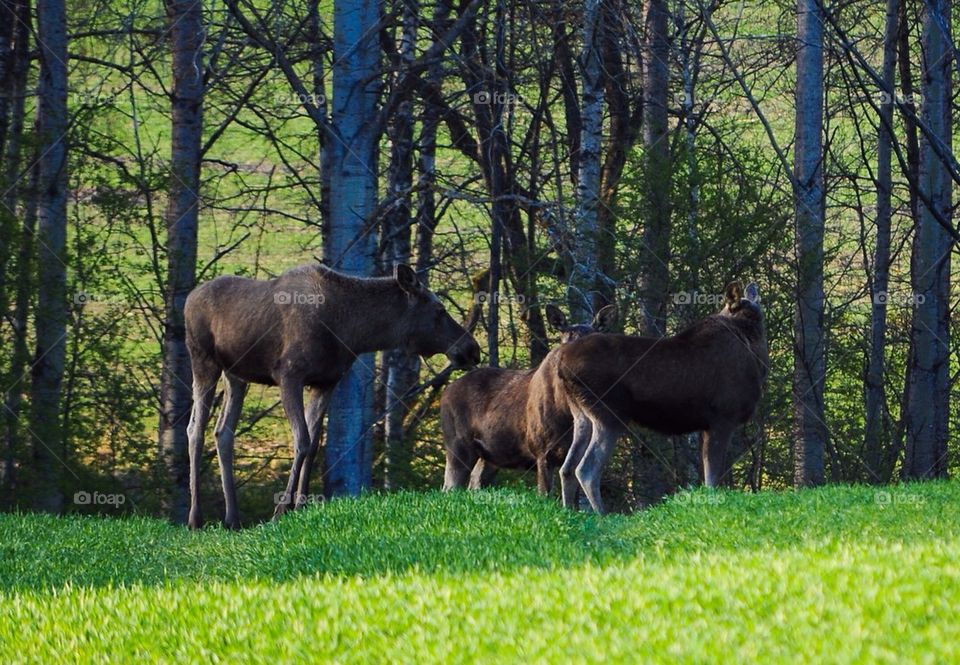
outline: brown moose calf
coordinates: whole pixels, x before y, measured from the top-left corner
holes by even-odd
[[[550,491],[556,470],[562,462],[570,442],[573,422],[567,405],[558,399],[558,384],[555,367],[555,352],[550,352],[536,370],[511,370],[496,368],[475,369],[449,386],[441,398],[441,424],[446,451],[445,489],[484,486],[496,468],[528,470],[536,466],[538,488],[543,494]],[[557,307],[547,305],[548,324],[561,335],[561,344],[598,332],[610,330],[616,320],[616,307],[610,304],[599,311],[591,324],[568,325],[566,318]]]
[[[592,335],[557,348],[557,374],[574,418],[573,440],[560,471],[564,505],[576,509],[577,489],[581,486],[596,513],[605,512],[600,493],[600,478],[618,439],[632,423],[666,434],[680,434],[703,431],[701,451],[706,486],[715,487],[733,430],[750,419],[761,396],[768,365],[767,340],[757,286],[751,283],[745,294],[739,282],[726,286],[724,308],[676,335],[660,338],[619,335]]]

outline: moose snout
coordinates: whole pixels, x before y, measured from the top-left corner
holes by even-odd
[[[481,360],[481,356],[479,344],[470,336],[454,345],[448,350],[447,355],[454,365],[459,368],[467,368],[475,366],[479,364]]]

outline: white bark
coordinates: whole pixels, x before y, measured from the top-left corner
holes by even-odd
[[[598,213],[601,172],[601,151],[603,128],[603,76],[600,51],[601,13],[601,0],[587,0],[585,4],[583,48],[581,59],[583,87],[581,116],[582,122],[577,189],[577,210],[573,232],[574,243],[569,288],[569,298],[572,321],[590,321],[598,303],[594,303],[599,279],[599,224]]]
[[[334,7],[334,49],[332,122],[336,138],[330,140],[327,149],[331,196],[329,237],[325,242],[325,259],[328,264],[348,274],[371,275],[375,268],[376,229],[368,224],[376,207],[378,137],[375,125],[379,92],[379,45],[376,27],[379,17],[379,3],[374,0],[337,0]],[[325,453],[325,493],[329,495],[356,495],[371,482],[373,404],[375,363],[373,354],[362,354],[334,391],[330,403]]]
[[[187,450],[187,428],[192,402],[192,378],[190,360],[186,345],[183,309],[188,294],[195,286],[202,128],[202,111],[204,90],[202,49],[204,38],[202,5],[191,0],[166,0],[172,52],[173,87],[171,105],[171,154],[166,217],[167,281],[165,291],[165,310],[161,391],[160,450],[169,479],[172,484],[167,507],[172,520],[186,523],[189,501],[189,468]]]

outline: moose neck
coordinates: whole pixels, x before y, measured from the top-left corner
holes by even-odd
[[[393,279],[383,278],[372,278],[357,281],[355,287],[342,294],[347,307],[341,318],[344,329],[344,339],[355,353],[373,352],[402,346],[406,340],[406,333],[409,326],[406,315],[408,307],[407,295],[402,291]]]

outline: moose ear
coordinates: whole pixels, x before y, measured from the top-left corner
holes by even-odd
[[[405,264],[396,264],[394,270],[394,277],[403,291],[411,294],[419,292],[422,288],[419,280],[414,270],[409,266]]]
[[[738,304],[743,297],[743,289],[742,284],[738,281],[732,281],[726,286],[724,291],[726,303],[732,307]]]
[[[548,304],[545,309],[548,323],[553,330],[558,331],[567,326],[567,320],[565,314],[556,306],[552,304]]]
[[[618,310],[616,304],[609,304],[600,309],[594,317],[592,327],[599,332],[609,332],[616,326],[618,318]]]
[[[745,294],[746,299],[755,304],[759,304],[760,298],[759,289],[758,285],[754,281],[746,287]]]

